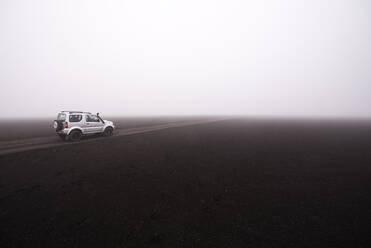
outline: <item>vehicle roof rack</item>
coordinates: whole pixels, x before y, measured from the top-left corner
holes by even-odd
[[[91,112],[77,111],[60,111],[62,112],[75,113],[82,113],[91,114]]]

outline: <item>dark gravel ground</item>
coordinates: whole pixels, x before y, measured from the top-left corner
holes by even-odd
[[[0,119],[0,141],[4,141],[11,140],[32,138],[39,137],[43,137],[55,135],[55,131],[53,127],[53,123],[55,118],[38,118],[36,119]],[[128,117],[106,117],[102,116],[102,118],[113,121],[117,129],[126,128],[131,128],[138,127],[155,125],[174,122],[182,121],[190,119],[195,119],[195,117]]]
[[[333,121],[256,120],[242,119],[170,129],[125,137],[99,138],[95,141],[79,145],[65,146],[0,156],[0,247],[215,247],[371,247],[371,122]]]

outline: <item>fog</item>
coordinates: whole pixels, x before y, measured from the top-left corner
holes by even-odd
[[[196,0],[178,1],[171,0],[101,1],[86,0],[54,1],[1,0],[0,5],[0,117],[29,117],[54,116],[59,110],[84,110],[110,115],[134,116],[149,115],[227,115],[371,117],[371,31],[370,24],[371,2],[348,0],[309,0],[235,1]]]

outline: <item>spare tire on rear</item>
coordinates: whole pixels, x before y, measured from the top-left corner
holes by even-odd
[[[59,131],[63,129],[63,121],[57,120],[55,120],[53,126],[55,130],[56,128],[56,131]]]

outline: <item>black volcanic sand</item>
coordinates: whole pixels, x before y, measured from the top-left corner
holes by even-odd
[[[0,141],[3,141],[29,138],[42,137],[56,135],[53,127],[54,119],[52,118],[40,118],[36,119],[0,119]],[[193,117],[139,117],[106,117],[102,116],[102,118],[113,121],[117,129],[126,128],[130,128],[163,124],[168,123],[182,121],[186,121],[190,119],[196,119]]]
[[[0,156],[0,247],[238,247],[371,247],[371,123],[350,121],[345,122],[327,121],[262,121],[244,119],[175,128],[143,134],[122,137],[100,138],[93,142]]]

